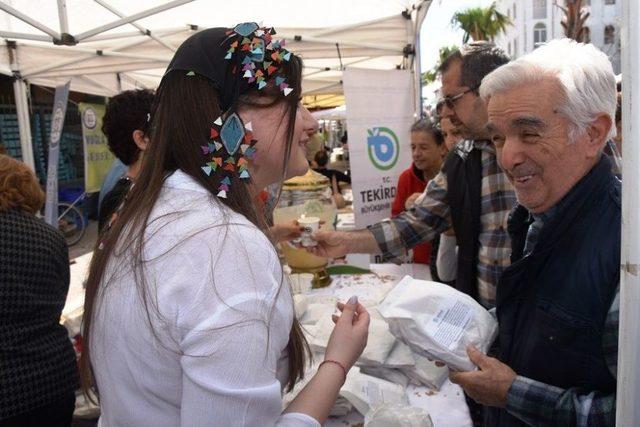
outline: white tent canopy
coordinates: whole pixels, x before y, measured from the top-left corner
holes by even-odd
[[[33,160],[28,112],[27,84],[55,86],[70,80],[72,90],[99,95],[110,96],[127,89],[141,87],[156,87],[175,50],[188,36],[201,29],[220,26],[229,27],[239,22],[255,21],[276,27],[278,36],[285,39],[287,48],[302,56],[305,61],[303,95],[342,94],[341,77],[344,67],[383,69],[405,68],[415,70],[416,108],[420,108],[419,47],[419,29],[430,5],[430,0],[248,0],[241,3],[206,0],[68,0],[0,0],[0,39],[6,49],[0,49],[0,73],[15,76],[14,90],[24,161],[33,168]]]
[[[347,66],[378,69],[409,68],[413,66],[417,22],[427,11],[430,1],[357,0],[348,2],[333,0],[264,1],[224,2],[205,0],[144,1],[102,0],[57,0],[15,0],[11,3],[0,1],[0,34],[6,47],[0,51],[0,73],[18,75],[29,83],[52,86],[71,80],[71,90],[109,96],[133,87],[156,87],[174,51],[184,39],[200,29],[218,26],[231,26],[238,22],[254,20],[277,27],[278,37],[286,39],[288,48],[302,56],[305,61],[304,94],[341,93],[341,69]]]

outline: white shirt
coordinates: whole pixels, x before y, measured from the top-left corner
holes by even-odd
[[[130,265],[131,250],[122,238],[107,267],[99,292],[92,328],[91,357],[101,401],[100,427],[299,426],[319,426],[318,422],[308,415],[296,413],[282,415],[282,385],[287,374],[286,348],[293,319],[293,304],[288,284],[284,281],[278,257],[265,235],[244,217],[223,206],[187,174],[178,170],[166,180],[149,220],[143,253],[146,261],[144,275],[146,293],[140,292]]]

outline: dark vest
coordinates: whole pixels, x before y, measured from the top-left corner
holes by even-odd
[[[497,313],[499,325],[500,359],[519,375],[562,388],[578,387],[582,389],[610,393],[616,390],[616,381],[608,369],[603,352],[603,326],[619,282],[621,231],[621,182],[612,174],[610,161],[603,156],[597,165],[580,181],[570,191],[558,205],[558,210],[542,228],[533,252],[523,257],[522,253],[530,220],[528,211],[520,205],[515,208],[509,219],[509,231],[512,241],[512,265],[505,270],[497,287]],[[503,410],[492,408],[490,412],[488,426],[524,426],[525,424]]]
[[[467,152],[462,152],[458,148],[460,144],[447,155],[442,169],[445,173],[447,181],[447,201],[450,208],[452,223],[456,236],[458,246],[457,265],[457,275],[455,283],[456,289],[478,300],[477,268],[479,245],[479,237],[481,229],[480,217],[481,201],[481,183],[482,177],[481,150],[474,148]]]

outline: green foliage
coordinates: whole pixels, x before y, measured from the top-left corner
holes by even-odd
[[[437,76],[437,71],[440,65],[448,56],[454,52],[459,50],[458,46],[453,45],[451,46],[444,46],[439,49],[439,58],[437,63],[432,69],[422,73],[422,85],[426,85],[431,83],[436,80]]]
[[[496,2],[485,8],[479,7],[469,8],[465,10],[455,13],[451,22],[452,26],[462,29],[465,33],[463,37],[463,43],[467,43],[471,39],[478,41],[482,40],[493,41],[496,36],[506,31],[507,26],[512,25],[511,19],[497,10]]]

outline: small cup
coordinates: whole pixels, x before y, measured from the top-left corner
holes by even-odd
[[[301,239],[301,243],[303,247],[310,247],[318,245],[311,237],[311,235],[319,230],[320,218],[316,217],[305,217],[303,218],[299,218],[298,221],[299,225],[303,228]]]

